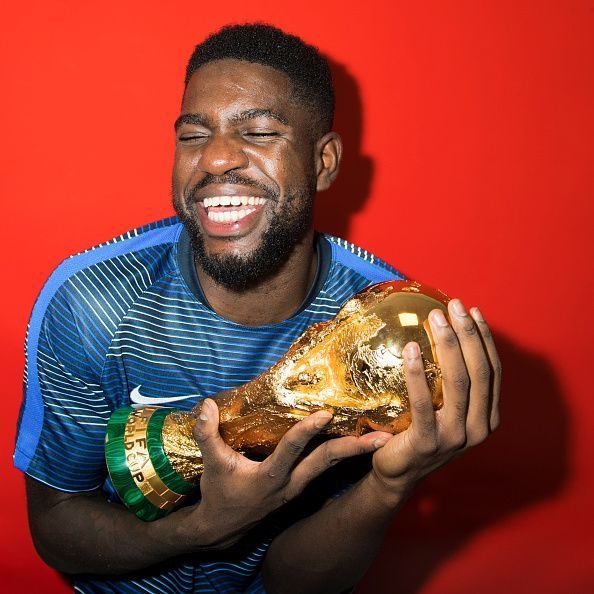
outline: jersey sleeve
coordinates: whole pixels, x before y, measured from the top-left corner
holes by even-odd
[[[19,420],[14,460],[15,466],[30,476],[56,489],[71,492],[89,491],[100,487],[105,478],[104,451],[105,427],[111,411],[105,400],[100,385],[100,370],[94,365],[91,352],[93,328],[88,318],[81,320],[85,313],[75,311],[66,296],[58,291],[45,306],[42,291],[31,316],[27,335],[23,401]]]

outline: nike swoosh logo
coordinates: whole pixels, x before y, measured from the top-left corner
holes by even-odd
[[[140,392],[141,385],[139,385],[130,392],[130,399],[132,403],[141,405],[164,404],[194,398],[199,398],[201,395],[195,394],[182,396],[166,397],[145,397]]]

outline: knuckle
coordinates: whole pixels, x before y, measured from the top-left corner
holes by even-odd
[[[449,384],[457,391],[463,392],[467,392],[470,385],[470,381],[467,373],[459,371],[460,372],[456,372],[449,376],[444,374],[444,383]]]
[[[467,436],[466,431],[462,428],[456,430],[451,432],[448,441],[451,447],[457,450],[462,448],[466,445],[467,441]]]
[[[335,452],[333,450],[328,442],[323,446],[323,463],[326,468],[336,465],[342,458]]]
[[[296,456],[302,453],[303,449],[304,449],[303,445],[297,442],[287,438],[286,437],[284,445],[286,450],[290,455],[294,455]]]
[[[363,444],[358,443],[353,446],[351,450],[348,454],[350,456],[358,456],[363,454],[367,452],[368,451]]]
[[[483,337],[488,339],[492,338],[492,333],[488,325],[485,321],[481,321],[480,323],[479,321],[480,326],[480,330]]]
[[[491,377],[491,368],[486,364],[480,364],[477,368],[475,373],[478,381],[482,383],[486,383],[486,384],[490,383]]]
[[[207,431],[205,431],[197,422],[193,430],[193,435],[196,441],[202,443],[206,443],[210,437]]]
[[[462,330],[463,334],[468,337],[472,337],[476,336],[478,331],[477,327],[472,320],[469,320],[468,322],[463,325]]]
[[[325,459],[324,457],[325,465],[327,468],[331,467],[335,465],[340,461],[340,457],[333,456],[329,454],[326,454]]]
[[[369,451],[367,447],[365,445],[361,444],[362,445],[358,445],[355,452],[355,455],[362,455],[368,453]]]
[[[432,456],[438,453],[439,449],[439,444],[436,436],[432,434],[433,435],[426,435],[421,439],[419,441],[416,449],[422,454],[426,456]]]
[[[465,421],[467,415],[468,409],[468,403],[465,401],[455,401],[452,405],[454,412],[454,416],[456,420],[461,421]]]
[[[477,445],[485,441],[489,435],[489,429],[486,427],[482,427],[477,429],[473,429],[471,435],[469,435],[469,440],[473,445]]]
[[[458,346],[458,340],[456,335],[451,328],[444,329],[444,330],[444,332],[441,341],[442,345],[449,348],[454,348]]]
[[[468,390],[470,384],[468,375],[465,373],[459,373],[454,376],[453,381],[455,387],[459,390],[465,392]]]
[[[430,412],[433,413],[433,406],[431,401],[427,399],[419,399],[421,400],[416,400],[411,403],[412,408],[414,413],[416,413],[421,416],[428,415]]]

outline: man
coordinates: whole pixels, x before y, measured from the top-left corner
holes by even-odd
[[[200,501],[152,523],[144,523],[118,504],[102,463],[106,421],[113,410],[129,403],[170,403],[189,408],[208,395],[242,384],[270,366],[310,324],[330,318],[347,298],[370,283],[401,277],[394,269],[347,242],[313,233],[312,205],[315,192],[328,188],[338,173],[342,141],[332,130],[333,94],[328,66],[314,48],[269,26],[249,25],[224,28],[197,47],[188,65],[185,90],[176,130],[173,200],[179,218],[155,223],[65,261],[49,279],[35,306],[28,335],[26,389],[14,462],[25,472],[32,534],[39,553],[53,567],[76,576],[79,592],[186,592],[201,591],[339,592],[352,587],[368,567],[396,510],[423,477],[468,447],[481,443],[498,424],[499,363],[488,329],[477,308],[469,315],[458,299],[450,304],[451,325],[437,310],[429,316],[444,374],[445,405],[434,413],[418,348],[413,342],[404,351],[413,422],[409,430],[395,437],[382,433],[330,440],[302,458],[303,449],[330,419],[329,413],[317,412],[290,429],[269,459],[253,462],[225,446],[218,433],[218,411],[213,399],[205,399],[195,433],[204,461]],[[284,521],[282,511],[303,509],[302,491],[339,460],[374,451],[371,469],[355,485],[318,507]]]

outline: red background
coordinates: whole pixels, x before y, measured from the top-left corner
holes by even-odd
[[[319,46],[333,60],[338,94],[337,128],[348,146],[340,179],[333,190],[319,196],[318,226],[359,244],[394,264],[407,274],[481,307],[496,332],[505,370],[502,427],[487,443],[426,481],[394,523],[379,557],[358,591],[436,594],[590,593],[594,591],[593,479],[589,462],[593,444],[591,331],[594,132],[594,1],[418,2],[298,2],[223,3],[138,1],[89,3],[35,0],[2,9],[0,38],[2,62],[1,154],[4,225],[2,379],[3,388],[0,589],[10,592],[66,592],[64,581],[37,558],[28,535],[21,474],[10,467],[23,364],[22,341],[32,303],[48,274],[63,257],[141,224],[168,215],[173,122],[179,106],[185,62],[195,43],[222,24],[248,20],[268,20]]]

